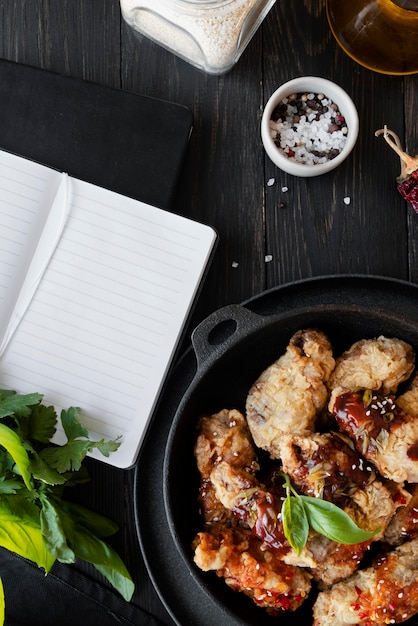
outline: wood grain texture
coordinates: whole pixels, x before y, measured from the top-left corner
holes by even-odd
[[[386,123],[400,135],[409,154],[418,153],[418,76],[402,77],[383,76],[364,69],[345,56],[330,33],[325,12],[325,0],[277,0],[234,69],[224,76],[208,76],[134,31],[122,19],[118,0],[0,0],[0,53],[3,58],[184,105],[193,112],[194,127],[173,207],[174,212],[208,223],[219,232],[219,245],[186,334],[186,346],[191,329],[213,310],[230,303],[242,301],[269,288],[306,277],[340,273],[376,274],[418,282],[418,217],[397,193],[398,158],[374,132]],[[301,74],[319,75],[335,81],[348,91],[357,106],[360,119],[359,141],[347,161],[332,173],[314,179],[297,179],[278,170],[265,155],[260,138],[261,117],[266,100],[281,83]],[[132,505],[133,471],[119,471],[89,460],[92,482],[74,492],[75,499],[116,520],[122,530],[112,540],[137,581],[135,601],[168,624],[173,624],[148,579],[138,546]]]
[[[398,77],[385,77],[361,68],[344,55],[330,35],[326,18],[324,2],[294,2],[295,11],[289,14],[283,2],[276,4],[265,24],[264,86],[266,99],[281,83],[302,73],[317,75],[336,81],[350,94],[358,109],[360,121],[359,139],[353,153],[337,170],[318,178],[301,179],[279,172],[267,159],[266,164],[266,179],[273,177],[276,183],[268,189],[266,200],[267,241],[273,260],[269,267],[269,286],[310,276],[337,273],[366,273],[408,278],[407,254],[404,246],[394,245],[393,241],[405,241],[407,230],[405,210],[394,186],[393,157],[382,143],[374,137],[374,131],[385,123],[401,122],[403,134],[404,80]],[[381,104],[388,102],[387,113]],[[350,198],[350,204],[344,204],[344,198]],[[286,193],[281,192],[283,187],[289,188]]]

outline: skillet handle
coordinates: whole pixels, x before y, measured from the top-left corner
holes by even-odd
[[[265,317],[255,313],[240,305],[233,304],[224,307],[215,311],[202,321],[194,330],[191,337],[192,344],[197,360],[198,369],[207,362],[215,360],[229,348],[232,344],[252,331],[262,326],[265,321]]]

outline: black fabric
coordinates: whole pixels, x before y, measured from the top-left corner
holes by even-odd
[[[125,601],[115,592],[110,591],[82,574],[73,567],[56,563],[48,575],[35,564],[20,557],[0,547],[0,576],[4,587],[6,611],[5,626],[83,626],[89,624],[98,624],[102,626],[162,626],[161,622],[141,609]]]

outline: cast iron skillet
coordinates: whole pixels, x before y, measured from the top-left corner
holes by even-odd
[[[193,453],[197,417],[203,413],[211,413],[224,408],[243,409],[248,389],[264,368],[282,354],[292,334],[301,328],[318,327],[327,333],[337,354],[357,340],[382,334],[401,338],[412,344],[418,355],[418,287],[406,282],[377,277],[357,276],[336,276],[301,281],[266,292],[242,305],[232,305],[219,310],[202,322],[192,335],[192,348],[186,353],[174,372],[152,424],[137,465],[135,488],[135,507],[138,535],[150,575],[161,598],[175,622],[182,625],[211,626],[216,623],[226,626],[269,626],[278,622],[242,594],[234,593],[212,573],[203,573],[193,564],[191,543],[197,531],[203,529],[198,514],[196,498],[199,479]],[[312,622],[311,605],[307,603],[295,613],[285,615],[281,622],[285,626],[296,623],[302,626],[310,626]],[[418,618],[412,618],[407,624],[418,626]]]

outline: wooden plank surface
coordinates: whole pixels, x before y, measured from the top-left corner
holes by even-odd
[[[360,273],[384,275],[418,282],[418,218],[399,196],[394,182],[400,168],[397,158],[374,132],[385,123],[399,134],[410,154],[418,152],[418,127],[416,123],[418,76],[392,77],[375,74],[355,64],[343,54],[332,37],[327,24],[324,0],[278,0],[235,68],[225,76],[207,76],[145,38],[138,35],[122,20],[118,0],[0,0],[0,53],[3,58],[189,106],[194,115],[194,130],[172,210],[214,226],[220,235],[219,246],[196,307],[189,330],[213,310],[230,303],[242,301],[268,288],[301,278],[338,273]],[[260,137],[261,114],[268,97],[283,82],[301,74],[315,74],[337,81],[352,96],[360,115],[359,142],[349,159],[335,172],[313,179],[297,179],[278,171],[264,154]],[[137,545],[132,504],[133,474],[91,462],[92,484],[76,494],[78,499],[117,521],[122,528],[114,543],[133,573],[139,587],[134,600],[168,624],[172,623],[148,580]]]

